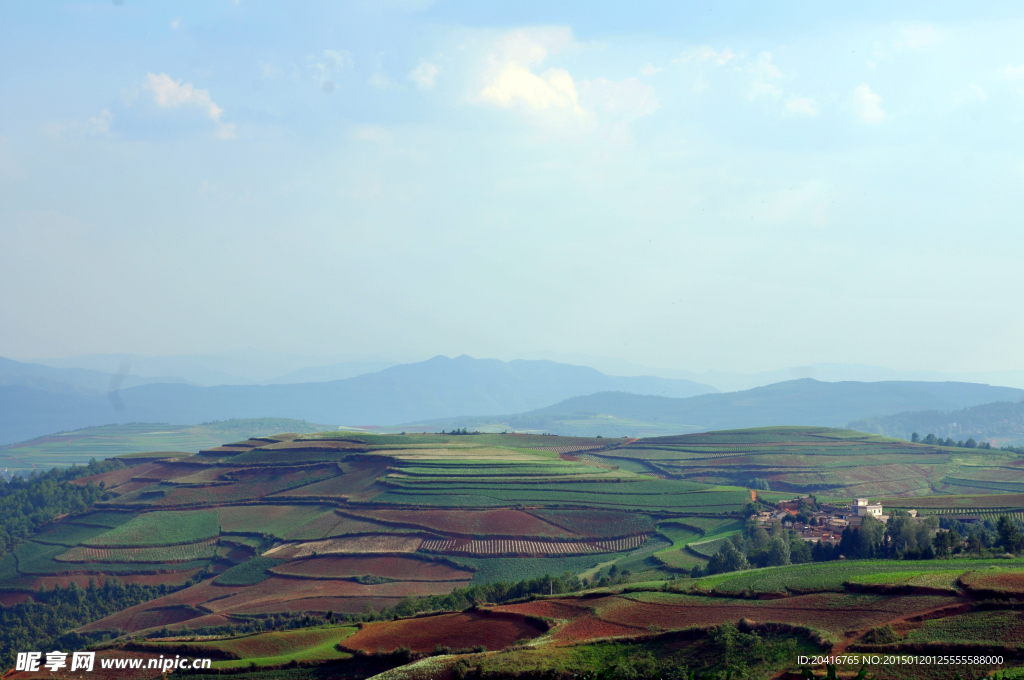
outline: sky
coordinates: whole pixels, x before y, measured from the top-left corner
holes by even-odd
[[[1018,3],[866,2],[843,8],[820,2],[519,2],[399,0],[288,3],[224,0],[189,2],[96,2],[0,3],[0,356],[23,359],[95,353],[190,354],[250,349],[297,354],[416,360],[439,354],[509,359],[542,353],[585,354],[679,369],[753,371],[821,362],[860,363],[910,370],[982,371],[1024,369],[1024,228],[1024,9]]]

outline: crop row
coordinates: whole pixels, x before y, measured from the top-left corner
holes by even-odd
[[[133,548],[101,548],[81,546],[75,547],[53,558],[58,562],[81,563],[105,562],[110,563],[146,563],[153,564],[169,562],[185,562],[213,557],[217,541],[214,539],[199,543],[161,547]]]
[[[433,539],[424,541],[421,549],[426,551],[477,554],[540,554],[563,555],[608,552],[619,552],[636,548],[646,540],[647,536],[634,536],[626,538],[593,542],[571,542],[533,541],[513,539],[476,539],[467,541],[454,539]]]
[[[220,531],[217,510],[200,510],[181,512],[153,512],[140,515],[128,522],[86,541],[86,545],[94,547],[141,547],[192,543],[217,536]]]

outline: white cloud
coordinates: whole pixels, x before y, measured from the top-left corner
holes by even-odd
[[[170,26],[171,30],[176,30],[180,27],[183,17],[179,16],[170,22]]]
[[[393,81],[390,80],[386,74],[380,71],[376,71],[367,82],[373,87],[379,89],[388,89],[394,85]]]
[[[578,103],[578,96],[574,81],[570,74],[562,69],[550,69],[538,75],[531,72],[529,68],[515,63],[509,63],[480,91],[480,97],[485,101],[506,108],[520,104],[532,111],[540,111],[553,108],[569,108],[579,115],[585,113]]]
[[[770,52],[761,52],[756,62],[749,65],[748,70],[753,74],[754,78],[749,96],[751,100],[761,96],[777,98],[781,95],[781,89],[774,83],[782,78],[782,73],[772,62],[772,56]]]
[[[710,61],[718,65],[724,65],[739,56],[728,47],[719,52],[707,45],[694,48],[685,52],[678,58],[672,61],[679,63],[686,63],[695,62],[700,63]]]
[[[642,67],[640,71],[641,75],[647,76],[649,77],[655,75],[663,70],[662,68],[653,66],[653,64],[649,63]]]
[[[660,104],[653,87],[633,77],[620,81],[612,81],[603,77],[592,81],[584,81],[581,85],[581,96],[586,104],[629,118],[637,118],[651,114],[659,108]]]
[[[95,117],[88,119],[88,128],[92,134],[105,134],[109,132],[113,117],[112,113],[108,109],[104,109]]]
[[[155,103],[162,108],[177,108],[183,105],[195,106],[205,111],[208,117],[217,124],[217,138],[222,139],[230,139],[234,137],[235,127],[233,123],[224,123],[221,119],[223,111],[211,98],[208,91],[194,88],[192,84],[174,80],[164,72],[158,75],[148,73],[142,87],[153,92]]]
[[[863,83],[854,88],[853,93],[853,97],[855,110],[859,118],[863,121],[869,123],[879,123],[885,119],[886,115],[881,106],[882,101],[882,97],[873,91],[868,84]]]
[[[930,45],[938,41],[942,35],[933,26],[925,24],[914,24],[903,29],[896,43],[896,47],[904,49],[917,50]]]
[[[579,105],[577,89],[572,77],[565,69],[551,68],[539,74],[534,73],[531,68],[542,64],[549,55],[574,43],[569,29],[543,28],[528,30],[519,30],[506,34],[496,41],[490,54],[483,75],[483,85],[477,94],[480,101],[505,108],[521,107],[531,112],[567,110],[579,115],[586,113]]]
[[[814,99],[809,97],[794,97],[787,100],[785,104],[786,110],[792,113],[796,113],[811,116],[816,116],[819,111],[818,105]]]
[[[414,82],[419,89],[424,90],[428,90],[433,88],[440,70],[438,66],[430,62],[422,61],[408,74],[408,79]]]
[[[1004,68],[1004,72],[1007,78],[1012,81],[1020,80],[1024,79],[1024,63],[1018,66],[1008,65]]]

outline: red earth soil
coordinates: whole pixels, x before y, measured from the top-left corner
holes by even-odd
[[[347,511],[346,514],[406,526],[422,527],[451,535],[474,536],[546,537],[577,537],[572,532],[524,512],[510,509],[475,511],[369,509],[356,512]]]
[[[33,580],[30,587],[33,590],[37,590],[41,587],[51,590],[58,585],[62,587],[67,587],[73,582],[83,588],[87,588],[91,580],[95,580],[98,585],[103,585],[106,581],[115,579],[125,583],[132,583],[157,586],[163,583],[169,586],[178,586],[183,584],[202,569],[194,569],[188,571],[152,574],[70,574],[55,576],[40,576]]]
[[[293,561],[271,569],[273,573],[284,575],[326,578],[341,578],[372,575],[408,581],[464,581],[472,579],[473,571],[461,569],[439,562],[432,562],[418,559],[399,557],[326,556]]]
[[[552,639],[560,643],[569,644],[585,640],[590,640],[613,637],[627,637],[634,636],[648,632],[643,628],[625,626],[601,620],[588,615],[563,624],[557,627],[552,635]]]
[[[307,579],[280,577],[274,576],[255,585],[246,587],[228,597],[206,602],[203,607],[215,613],[230,613],[244,608],[248,612],[259,611],[261,607],[275,607],[294,600],[316,597],[376,597],[399,598],[407,596],[446,594],[458,585],[452,582],[396,582],[372,585],[365,585],[350,581],[323,579]],[[291,609],[298,610],[294,605],[289,605]]]
[[[263,447],[270,451],[288,450],[317,451],[329,452],[334,451],[366,451],[367,445],[349,441],[337,440],[320,440],[318,441],[292,441],[269,444],[263,443]]]
[[[961,580],[969,590],[985,590],[1009,593],[1019,593],[1024,594],[1024,571],[996,573],[977,572],[966,575]]]
[[[405,646],[416,652],[430,652],[438,645],[461,649],[483,645],[489,650],[504,649],[519,640],[536,638],[542,632],[523,618],[505,615],[483,615],[467,612],[446,614],[387,622],[367,624],[358,632],[341,643],[345,648],[371,653],[381,650],[388,651]]]
[[[24,592],[0,592],[0,605],[7,607],[34,601],[30,593]]]
[[[494,607],[494,611],[512,612],[524,615],[553,619],[569,620],[590,614],[592,610],[586,606],[586,600],[560,600],[546,599],[537,601]]]
[[[642,602],[619,596],[581,599],[549,600],[503,606],[498,610],[570,621],[557,626],[552,638],[568,643],[603,637],[615,637],[659,630],[669,630],[717,625],[746,618],[759,622],[780,622],[832,631],[859,630],[911,615],[958,602],[957,598],[936,596],[860,596],[827,593],[774,600],[730,600],[724,598],[711,602],[704,598],[667,597],[661,602]]]
[[[377,478],[387,473],[389,464],[386,459],[373,457],[365,460],[352,463],[343,463],[342,468],[344,474],[333,478],[281,493],[281,497],[293,496],[312,497],[349,497],[358,500],[359,494],[375,484]]]
[[[236,586],[230,587],[218,586],[207,581],[188,588],[129,608],[89,624],[81,630],[98,631],[118,629],[128,632],[133,632],[140,629],[139,624],[148,621],[152,616],[145,613],[150,610],[171,609],[186,609],[183,605],[194,607],[244,590],[245,586]],[[205,612],[193,611],[189,618],[196,618]],[[170,623],[183,621],[184,617]]]
[[[97,485],[101,482],[105,482],[105,488],[112,489],[129,481],[132,477],[139,476],[145,476],[150,472],[160,467],[160,463],[144,463],[138,465],[127,467],[123,469],[117,470],[81,478],[72,481],[73,484],[84,486],[90,483]]]
[[[205,615],[176,624],[170,625],[169,628],[173,630],[187,625],[189,628],[194,630],[205,627],[219,627],[234,624],[239,622],[231,618],[219,615]]]

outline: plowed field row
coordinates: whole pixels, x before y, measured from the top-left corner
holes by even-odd
[[[421,550],[433,552],[448,552],[474,554],[542,554],[561,555],[627,551],[639,547],[649,536],[642,535],[602,541],[576,542],[534,541],[510,539],[461,540],[455,539],[440,539],[424,540]]]
[[[213,557],[217,541],[213,539],[199,543],[164,547],[134,548],[98,548],[82,546],[75,547],[54,557],[54,561],[74,563],[150,563],[183,562]]]

